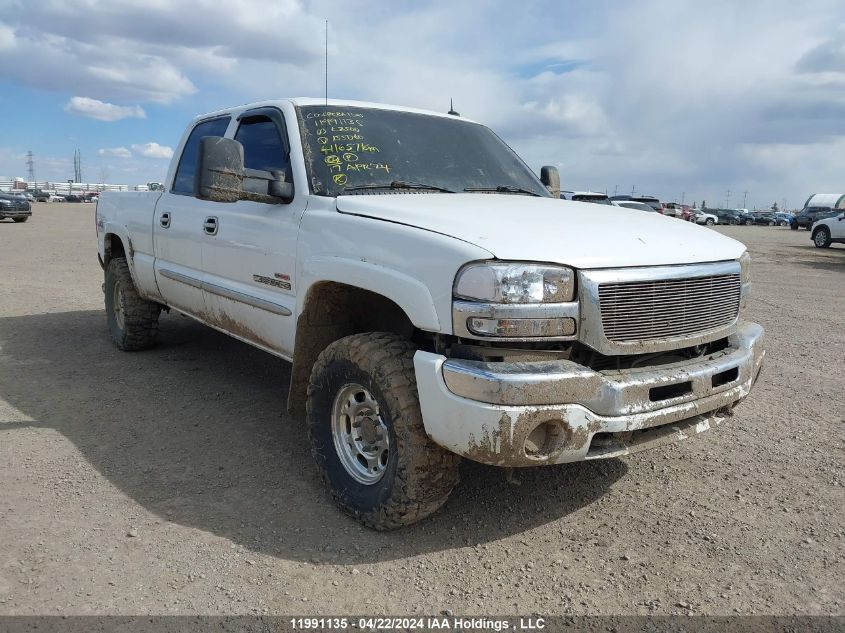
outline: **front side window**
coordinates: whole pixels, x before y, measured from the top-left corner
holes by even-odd
[[[297,108],[307,172],[312,192],[317,195],[334,196],[366,192],[358,187],[383,186],[388,193],[392,183],[410,183],[457,193],[470,189],[507,193],[519,189],[548,198],[549,192],[519,157],[487,127],[457,118],[371,108],[336,106],[306,106]]]
[[[195,174],[198,157],[200,140],[204,137],[213,136],[224,136],[230,120],[229,116],[208,120],[197,124],[191,132],[185,144],[177,169],[172,189],[172,193],[183,195],[193,195]]]
[[[234,138],[242,144],[244,153],[244,168],[268,171],[284,171],[288,183],[292,180],[290,172],[289,157],[286,152],[278,129],[275,123],[265,116],[257,116],[243,120]]]

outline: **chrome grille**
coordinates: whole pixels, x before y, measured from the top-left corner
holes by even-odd
[[[669,279],[598,284],[599,304],[604,334],[609,341],[619,342],[650,341],[657,339],[691,337],[730,325],[738,317],[741,289],[740,275],[736,273],[680,279]]]

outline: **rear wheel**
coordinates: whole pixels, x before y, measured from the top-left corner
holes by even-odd
[[[322,479],[341,508],[367,526],[381,530],[393,529],[416,522],[435,512],[446,500],[458,481],[459,457],[435,444],[426,436],[419,404],[413,361],[415,347],[403,337],[386,333],[367,333],[349,336],[334,342],[321,353],[311,373],[307,404],[307,422],[312,451]]]
[[[827,226],[820,226],[814,232],[812,238],[816,247],[821,248],[828,248],[831,244],[831,233]]]
[[[24,216],[22,217],[17,217],[13,218],[13,221],[17,223],[22,223],[27,221],[28,220],[28,216]]]
[[[136,351],[150,348],[155,344],[158,332],[158,319],[161,308],[159,304],[143,299],[138,293],[131,276],[126,259],[122,257],[116,257],[110,260],[105,273],[105,305],[109,330],[112,340],[119,349],[126,351]]]

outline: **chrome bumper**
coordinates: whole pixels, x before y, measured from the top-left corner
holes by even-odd
[[[504,466],[523,466],[558,463],[623,454],[700,432],[721,421],[731,408],[748,394],[760,370],[764,356],[762,327],[747,322],[739,324],[726,349],[705,358],[648,368],[597,372],[566,360],[528,363],[488,363],[448,359],[439,355],[420,352],[414,357],[424,425],[432,439],[446,448],[477,461]],[[546,441],[539,451],[526,451],[526,440],[543,438],[543,432],[531,434],[544,425]]]

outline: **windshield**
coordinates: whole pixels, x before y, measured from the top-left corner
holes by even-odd
[[[332,196],[373,192],[360,186],[383,185],[377,192],[406,191],[408,187],[390,187],[391,183],[412,184],[416,190],[434,192],[438,189],[459,192],[471,188],[512,193],[505,189],[518,190],[546,197],[550,195],[547,189],[514,152],[487,127],[459,119],[372,108],[325,106],[298,107],[299,121],[306,166],[312,191],[316,195]]]

